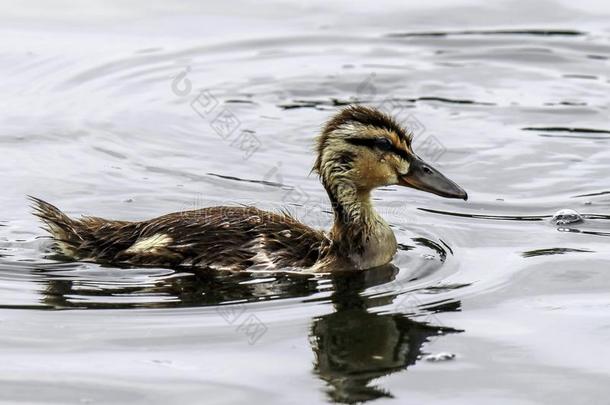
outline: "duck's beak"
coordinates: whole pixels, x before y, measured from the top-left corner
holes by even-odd
[[[467,200],[468,196],[466,191],[425,162],[418,157],[414,157],[410,163],[409,172],[405,175],[399,177],[399,185],[405,186],[432,193],[447,198],[457,198]]]

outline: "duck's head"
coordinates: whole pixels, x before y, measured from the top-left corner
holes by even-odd
[[[333,186],[339,184],[343,187],[347,184],[359,193],[367,193],[374,188],[390,185],[400,185],[436,194],[443,197],[467,199],[467,192],[416,155],[412,148],[412,137],[393,118],[373,108],[362,106],[351,106],[342,110],[327,122],[317,141],[317,158],[313,170],[319,174],[329,193],[333,191]]]

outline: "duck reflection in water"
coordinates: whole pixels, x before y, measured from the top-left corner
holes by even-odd
[[[331,280],[333,292],[330,298],[335,312],[315,318],[310,328],[310,343],[315,357],[314,373],[328,385],[327,394],[332,401],[343,403],[363,402],[383,397],[393,397],[390,392],[371,384],[373,380],[405,369],[418,361],[424,355],[422,345],[432,337],[462,331],[429,322],[425,315],[436,312],[460,310],[460,301],[454,301],[423,310],[416,305],[403,308],[401,302],[414,302],[391,285],[382,286],[394,281],[399,268],[389,264],[366,272],[346,272],[325,276],[325,281]],[[166,308],[182,306],[201,306],[216,305],[237,300],[249,302],[311,296],[321,291],[320,277],[294,274],[278,274],[272,277],[268,274],[255,283],[256,275],[237,274],[191,273],[176,273],[159,277],[148,283],[143,283],[141,278],[134,279],[132,283],[121,282],[113,285],[102,280],[82,279],[69,275],[65,263],[58,273],[49,268],[39,268],[33,272],[46,277],[42,304],[48,308]],[[387,307],[393,304],[401,312],[379,313],[370,310],[376,307]],[[371,294],[372,287],[378,287],[384,294]],[[117,297],[125,297],[125,301],[117,302]],[[325,300],[329,298],[312,298],[314,300]],[[142,300],[147,295],[151,301]],[[110,273],[106,279],[114,279]],[[137,299],[129,300],[130,295]]]
[[[375,279],[370,278],[372,272],[361,272],[342,275],[334,278],[335,291],[331,299],[337,312],[316,318],[311,327],[310,341],[315,355],[315,373],[329,385],[327,393],[331,400],[342,403],[354,403],[363,402],[383,397],[393,397],[390,392],[371,384],[372,380],[405,369],[422,357],[422,345],[432,337],[444,334],[462,332],[461,330],[416,321],[401,313],[379,313],[369,312],[370,308],[388,305],[405,298],[396,294],[373,298],[361,294],[365,289],[378,284],[385,277],[394,278],[397,268],[391,264],[375,270]],[[443,304],[443,310],[459,310],[460,305],[459,301]]]

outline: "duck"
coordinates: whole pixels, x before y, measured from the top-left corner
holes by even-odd
[[[365,270],[385,265],[391,262],[398,249],[397,240],[389,224],[374,209],[370,195],[376,188],[397,185],[432,193],[442,197],[468,200],[466,191],[423,160],[413,151],[413,136],[390,115],[372,106],[350,105],[335,113],[323,126],[315,141],[315,162],[311,171],[317,174],[329,198],[333,213],[333,225],[328,231],[313,228],[301,222],[286,211],[277,212],[261,210],[253,206],[217,206],[172,213],[142,221],[111,220],[90,216],[71,218],[53,205],[41,199],[29,196],[34,213],[40,220],[53,241],[53,250],[66,259],[118,266],[188,267],[232,271],[280,270],[310,272],[332,272],[346,270]]]

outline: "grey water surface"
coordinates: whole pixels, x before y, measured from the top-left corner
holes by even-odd
[[[243,0],[222,3],[134,1],[0,2],[0,402],[5,403],[99,404],[229,404],[240,403],[298,404],[363,402],[413,404],[607,404],[610,375],[610,9],[603,1],[442,1],[423,4],[389,1],[367,3],[279,0],[265,3]],[[469,201],[448,200],[413,190],[388,187],[374,193],[376,206],[393,228],[401,247],[392,265],[362,273],[321,276],[297,274],[223,274],[159,268],[118,268],[58,260],[24,197],[35,194],[70,213],[136,221],[175,211],[227,204],[252,204],[269,209],[287,208],[306,223],[325,229],[332,219],[325,192],[310,170],[314,160],[312,141],[324,121],[346,103],[373,104],[393,114],[415,133],[415,151],[469,191]],[[555,212],[574,209],[578,220],[558,222]]]

